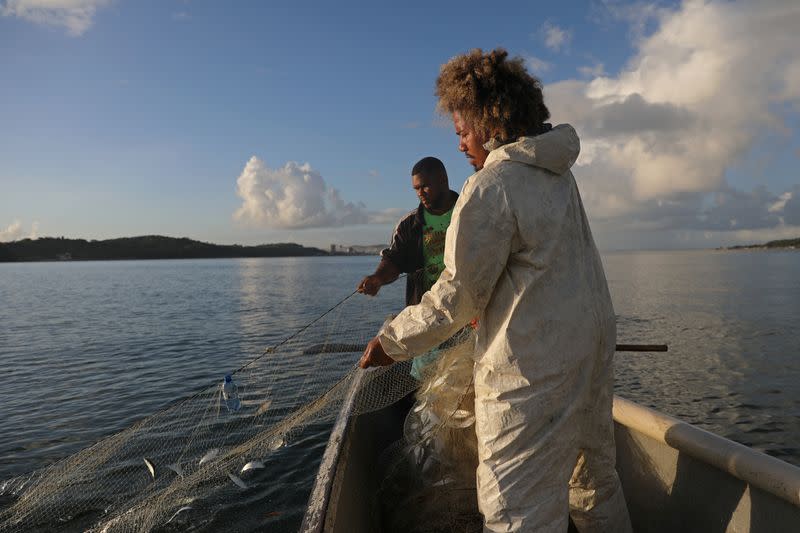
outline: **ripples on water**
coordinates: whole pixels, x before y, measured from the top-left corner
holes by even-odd
[[[800,252],[699,252],[661,252],[608,254],[604,259],[618,319],[618,337],[626,342],[662,342],[670,344],[670,352],[649,354],[623,353],[617,355],[616,373],[618,393],[635,401],[658,409],[721,435],[800,466],[800,301]]]
[[[375,262],[360,258],[284,259],[89,262],[0,264],[0,360],[10,386],[0,390],[0,458],[0,480],[45,466],[130,425],[171,403],[213,383],[303,326],[350,292]],[[314,426],[292,447],[277,453],[273,482],[238,503],[247,506],[254,497],[270,508],[270,527],[299,521],[327,438],[323,426]],[[291,404],[306,376],[290,371],[281,376],[286,403]],[[398,283],[383,294],[388,312],[402,306],[402,287]],[[219,514],[223,518],[240,510],[238,505]],[[257,524],[265,520],[261,514],[249,517]]]
[[[0,264],[0,363],[6,371],[5,387],[0,390],[0,457],[0,480],[44,466],[124,427],[222,376],[296,330],[348,294],[375,265],[375,258],[341,258],[264,259]],[[618,318],[619,343],[668,343],[668,353],[623,353],[616,356],[617,393],[790,462],[800,464],[800,270],[800,252],[710,252],[619,252],[603,256]],[[324,427],[316,427],[283,453],[275,482],[254,496],[270,519],[291,526],[301,517],[326,437]],[[403,304],[403,281],[382,290],[387,314]],[[222,512],[221,518],[238,514],[235,507]]]

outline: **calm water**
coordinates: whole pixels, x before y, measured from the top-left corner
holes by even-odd
[[[42,467],[130,424],[232,370],[308,322],[352,291],[359,279],[375,267],[375,257],[0,264],[0,364],[5,371],[5,386],[0,391],[0,479]],[[603,256],[619,322],[619,343],[668,343],[669,353],[617,355],[617,389],[620,394],[800,466],[800,252],[722,252],[619,252]],[[273,492],[266,495],[265,506],[284,513],[289,525],[300,518],[326,438],[322,427],[308,431],[287,455]],[[387,313],[402,305],[402,281],[381,292]]]

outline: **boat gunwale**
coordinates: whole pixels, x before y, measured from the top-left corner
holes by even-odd
[[[366,372],[357,371],[349,388],[342,406],[330,434],[311,493],[308,500],[308,505],[299,531],[305,533],[322,533],[325,522],[333,484],[346,434],[355,406],[355,400]]]
[[[619,425],[652,438],[658,442],[716,468],[740,480],[790,503],[800,507],[800,468],[791,464],[705,430],[676,418],[615,395],[613,407],[613,418]]]

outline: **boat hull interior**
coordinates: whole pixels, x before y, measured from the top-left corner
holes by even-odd
[[[800,531],[800,469],[655,411],[617,397],[614,406],[617,463],[635,532],[757,532]],[[376,412],[349,417],[350,406],[346,403],[334,428],[301,531],[319,532],[373,533],[383,531],[377,495],[381,478],[380,453],[401,436],[404,419],[413,398],[408,397],[402,401]]]

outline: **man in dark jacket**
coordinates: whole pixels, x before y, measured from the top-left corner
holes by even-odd
[[[381,261],[374,273],[364,278],[358,286],[358,292],[376,296],[381,286],[391,283],[397,279],[401,273],[407,273],[406,298],[406,305],[414,305],[420,302],[423,294],[435,283],[443,269],[443,256],[445,237],[453,207],[458,197],[457,193],[449,189],[448,178],[443,162],[434,157],[425,157],[415,164],[412,170],[412,185],[420,200],[420,205],[400,220],[393,233],[389,247],[381,251]]]
[[[423,295],[435,284],[444,268],[443,258],[446,233],[458,194],[449,189],[448,179],[445,167],[439,159],[427,156],[415,164],[412,170],[412,185],[420,200],[420,205],[401,220],[395,229],[389,247],[381,252],[381,261],[374,274],[364,278],[358,287],[359,292],[370,295],[376,295],[381,286],[395,281],[401,273],[407,273],[406,292],[406,305],[417,305],[421,300]],[[413,360],[411,375],[421,381],[425,372],[438,357],[438,353],[435,349],[425,356]]]

